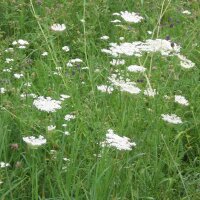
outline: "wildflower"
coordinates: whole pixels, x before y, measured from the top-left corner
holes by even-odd
[[[105,93],[111,94],[113,92],[114,88],[110,86],[104,85],[99,85],[101,86],[97,86],[97,89],[102,92],[107,92]]]
[[[61,101],[55,100],[54,100],[50,97],[46,97],[46,98],[42,96],[39,96],[38,98],[34,100],[33,105],[38,109],[42,111],[49,112],[47,113],[52,112],[54,112],[59,109],[61,109]]]
[[[14,59],[10,58],[6,58],[6,59],[5,63],[9,63],[14,61]]]
[[[156,89],[148,88],[145,90],[144,91],[144,95],[148,96],[153,97],[157,94]]]
[[[124,40],[124,37],[120,37],[119,40],[122,40],[120,41]]]
[[[110,128],[107,132],[105,141],[101,142],[101,146],[103,147],[107,146],[109,147],[113,147],[119,150],[129,150],[129,151],[133,149],[131,148],[136,146],[136,143],[134,142],[130,142],[130,139],[126,137],[125,136],[121,137],[114,133],[115,132],[111,129]]]
[[[23,137],[23,141],[27,143],[27,145],[31,147],[36,148],[42,145],[46,144],[46,139],[42,136],[41,135],[37,138],[33,136]]]
[[[174,124],[179,124],[183,123],[180,117],[179,117],[175,114],[162,114],[161,116],[164,121]]]
[[[0,168],[5,168],[10,166],[10,164],[8,163],[2,162],[1,160],[0,164]]]
[[[4,69],[3,68],[3,72],[9,72],[9,74],[12,70],[12,67]]]
[[[0,94],[4,94],[6,91],[6,89],[2,87],[1,89],[0,87]]]
[[[153,32],[152,31],[148,31],[146,32],[150,35],[152,35]]]
[[[66,114],[68,115],[65,115],[64,119],[67,121],[72,121],[70,120],[75,119],[75,115],[70,114]]]
[[[70,50],[68,46],[63,46],[62,49],[63,51],[68,52]]]
[[[83,61],[81,59],[77,58],[73,59],[72,59],[68,61],[67,65],[68,67],[72,67],[74,65],[72,64],[78,63],[82,63]]]
[[[142,66],[135,65],[131,65],[129,66],[128,66],[127,70],[131,72],[145,72],[145,70],[147,69]]]
[[[14,76],[16,79],[19,79],[23,77],[24,75],[23,74],[15,73]]]
[[[48,131],[52,131],[56,129],[56,126],[51,125],[47,127]]]
[[[112,20],[111,23],[121,23],[121,21],[119,20]]]
[[[109,38],[109,36],[103,36],[99,38],[102,40],[108,40]]]
[[[68,131],[64,131],[64,135],[69,136],[70,134]]]
[[[45,56],[49,55],[48,54],[48,52],[44,52],[40,55]]]
[[[32,83],[28,82],[23,84],[25,85],[23,86],[30,87],[31,87]]]
[[[124,65],[125,64],[125,60],[121,59],[123,60],[117,59],[118,60],[114,59],[109,63],[114,66],[119,65]]]
[[[191,15],[191,12],[187,10],[183,10],[185,11],[182,11],[182,13],[187,15]]]
[[[195,63],[194,63],[190,60],[185,57],[185,56],[179,54],[177,55],[180,60],[180,65],[184,68],[189,69],[195,67]]]
[[[17,48],[21,49],[25,49],[27,47],[22,45],[21,45]]]
[[[176,102],[182,105],[188,106],[189,104],[188,100],[183,96],[179,95],[175,95],[175,102]]]
[[[37,95],[33,93],[28,94],[24,93],[23,93],[19,96],[23,99],[27,98],[25,97],[29,97],[36,98],[37,96]]]
[[[65,24],[53,24],[51,27],[52,30],[55,31],[61,32],[65,30],[66,28]]]
[[[61,96],[60,100],[62,101],[71,97],[68,95],[62,94],[59,96]]]
[[[123,79],[122,81],[122,77],[119,78],[118,79],[116,74],[112,74],[111,77],[109,77],[110,82],[115,86],[119,87],[120,91],[124,91],[132,94],[136,94],[140,93],[141,90],[138,88],[134,82],[130,82],[129,80],[124,81]]]
[[[63,127],[67,127],[67,124],[62,124]]]
[[[122,18],[126,21],[129,22],[137,23],[141,22],[144,18],[139,15],[139,14],[132,12],[133,13],[126,11],[121,11],[120,13]]]

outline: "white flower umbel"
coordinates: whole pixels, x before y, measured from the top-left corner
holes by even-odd
[[[121,10],[120,14],[123,19],[127,22],[133,23],[137,23],[141,22],[144,18],[138,14],[134,12],[122,11]]]
[[[52,131],[56,129],[56,126],[51,125],[47,127],[48,132],[49,131]]]
[[[48,52],[43,52],[41,55],[45,57],[46,56],[48,56]]]
[[[125,64],[125,60],[121,59],[123,60],[118,59],[114,59],[109,63],[114,66],[120,65],[124,65]]]
[[[101,40],[108,40],[109,38],[109,36],[105,36],[107,35],[100,37]]]
[[[37,138],[33,136],[23,137],[23,140],[26,144],[27,142],[27,145],[31,147],[36,148],[42,145],[46,144],[47,140],[46,142],[46,139],[42,136],[41,135]]]
[[[16,79],[19,79],[23,77],[24,75],[23,74],[15,73],[14,76]]]
[[[2,162],[1,160],[0,164],[0,168],[5,168],[10,166],[10,164],[8,163]]]
[[[175,124],[179,124],[183,123],[180,117],[179,117],[175,114],[162,114],[161,116],[163,120],[169,123]]]
[[[57,100],[53,100],[51,97],[46,97],[46,98],[42,96],[39,96],[38,98],[34,100],[33,105],[39,110],[44,111],[49,113],[50,112],[54,112],[59,109],[61,109],[61,101]]]
[[[182,105],[188,106],[189,104],[188,100],[183,96],[179,95],[175,95],[175,102],[176,102]]]
[[[65,24],[54,24],[51,26],[51,30],[55,31],[60,32],[64,31],[66,28]]]
[[[112,74],[111,77],[109,77],[110,82],[115,86],[119,87],[120,91],[122,91],[127,92],[132,94],[136,94],[140,93],[141,90],[136,86],[136,83],[132,82],[131,83],[128,79],[127,81],[122,80],[122,77],[117,78],[117,75],[116,74]]]
[[[65,115],[64,119],[67,121],[72,121],[70,120],[75,119],[75,115],[70,114],[66,114],[68,115]]]
[[[183,10],[185,11],[182,11],[182,13],[187,15],[191,15],[191,12],[187,10]]]
[[[14,61],[14,59],[10,58],[6,58],[6,59],[5,63],[9,63]]]
[[[110,94],[113,92],[114,88],[110,86],[104,85],[99,85],[101,86],[97,86],[97,89],[102,92]]]
[[[157,94],[156,89],[148,88],[145,90],[144,91],[144,95],[148,96],[153,97]]]
[[[69,95],[61,94],[60,97],[61,97],[60,100],[63,101],[66,99],[70,98],[70,96]]]
[[[68,52],[70,50],[68,46],[63,46],[62,49],[63,51]]]
[[[2,87],[1,89],[0,87],[0,94],[4,94],[6,91],[6,89]]]
[[[132,148],[136,146],[136,143],[134,142],[130,142],[130,139],[124,136],[122,137],[117,135],[117,133],[116,135],[112,129],[109,129],[107,132],[105,141],[101,142],[101,146],[103,147],[107,146],[109,147],[113,147],[119,150],[128,150],[128,151],[132,150]]]
[[[76,63],[82,63],[84,61],[80,60],[82,59],[77,58],[69,60],[67,64],[65,64],[69,67],[71,67]]]
[[[177,55],[180,51],[180,49],[181,47],[175,43],[173,47],[171,46],[171,42],[167,40],[161,39],[156,39],[154,40],[151,39],[147,40],[145,42],[137,41],[131,43],[125,42],[120,44],[114,43],[110,43],[109,46],[110,46],[109,49],[102,49],[101,51],[105,53],[110,54],[115,57],[122,55],[133,56],[133,55],[137,57],[141,56],[143,52],[144,54],[145,52],[150,53],[159,52],[164,56]]]
[[[194,63],[190,60],[185,57],[185,56],[179,54],[177,55],[180,60],[180,65],[184,68],[189,69],[195,67],[195,63]]]
[[[131,72],[145,72],[146,68],[142,66],[135,65],[131,65],[127,67],[127,70]]]

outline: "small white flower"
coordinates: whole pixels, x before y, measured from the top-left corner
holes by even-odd
[[[46,98],[42,96],[39,96],[38,98],[34,100],[33,105],[38,109],[42,111],[49,112],[54,112],[59,109],[61,109],[61,101],[55,100],[54,100],[50,97],[46,97]]]
[[[64,131],[64,135],[69,136],[70,134],[68,131]]]
[[[183,68],[189,69],[195,67],[195,63],[194,63],[190,60],[185,57],[185,56],[179,54],[177,55],[180,60],[180,63]]]
[[[109,36],[103,36],[99,38],[102,40],[108,40],[109,38]]]
[[[130,142],[130,139],[126,137],[125,136],[121,137],[114,133],[115,132],[111,129],[110,128],[107,132],[105,141],[101,142],[101,146],[103,147],[107,146],[109,147],[113,147],[119,150],[130,150],[128,151],[132,150],[132,148],[136,146],[136,143],[134,142]]]
[[[157,94],[158,94],[156,91],[156,89],[148,88],[145,90],[144,91],[144,95],[148,96],[153,97]]]
[[[65,161],[69,161],[71,160],[65,157],[62,159]]]
[[[8,48],[4,51],[7,52],[13,52],[15,50],[12,48]]]
[[[65,30],[66,28],[65,24],[53,24],[51,27],[52,30],[55,31],[61,32]]]
[[[68,115],[65,115],[64,119],[67,121],[72,121],[70,120],[75,119],[75,115],[70,114],[66,114]]]
[[[131,65],[129,66],[128,66],[127,70],[131,72],[145,72],[145,70],[147,69],[142,66],[135,65]]]
[[[30,87],[31,87],[32,83],[28,82],[23,84],[25,85],[23,86]]]
[[[122,18],[126,21],[129,22],[137,23],[141,22],[141,20],[145,19],[138,14],[133,12],[132,13],[127,11],[121,11],[120,13]]]
[[[72,64],[78,63],[82,63],[84,61],[80,60],[82,59],[77,58],[69,60],[67,64],[65,64],[69,67],[72,67],[74,65]]]
[[[148,31],[146,32],[150,35],[152,35],[153,32],[152,31]]]
[[[68,52],[70,50],[68,46],[63,46],[62,49],[63,51]]]
[[[116,19],[117,20],[112,20],[111,23],[121,23],[121,21]]]
[[[97,89],[102,92],[107,92],[105,93],[111,94],[113,92],[114,88],[110,86],[104,85],[99,85],[101,86],[97,86]]]
[[[14,76],[16,79],[19,79],[23,77],[24,75],[23,74],[15,73]]]
[[[69,95],[61,94],[60,97],[61,95],[61,100],[64,100],[70,98],[70,96]]]
[[[3,72],[9,72],[9,74],[12,70],[12,67],[4,69],[3,68]]]
[[[45,56],[49,55],[48,54],[48,52],[44,52],[40,55]]]
[[[111,15],[116,16],[120,16],[120,14],[118,13],[114,13]]]
[[[6,91],[6,89],[2,87],[1,89],[0,87],[0,94],[4,94]]]
[[[10,166],[10,164],[8,163],[2,162],[1,160],[0,164],[0,168],[5,168]]]
[[[164,121],[174,124],[179,124],[183,123],[180,117],[179,117],[175,114],[162,114],[161,116]]]
[[[31,147],[36,148],[42,145],[46,144],[47,140],[46,142],[46,139],[42,136],[41,135],[37,138],[33,136],[23,137],[23,141],[27,143],[27,145],[29,145]]]
[[[63,127],[67,127],[67,124],[62,124]]]
[[[175,95],[175,102],[176,102],[182,105],[188,106],[189,104],[188,100],[183,96],[179,95]]]
[[[21,45],[17,48],[21,49],[25,49],[27,47],[22,45]]]
[[[52,131],[56,129],[56,126],[51,125],[47,127],[48,132],[49,131]]]
[[[187,10],[183,10],[185,11],[182,11],[182,13],[187,15],[191,15],[191,12]]]
[[[10,58],[6,58],[6,59],[5,63],[9,63],[14,61],[14,59]]]
[[[124,37],[120,37],[119,40],[122,40],[120,41],[124,40]]]
[[[114,66],[120,65],[124,65],[125,64],[125,60],[121,59],[123,60],[118,59],[114,59],[109,63]]]
[[[25,40],[21,39],[19,39],[18,42],[18,44],[23,46],[28,45],[29,45],[29,42]]]

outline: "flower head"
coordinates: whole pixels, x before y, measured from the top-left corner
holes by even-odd
[[[51,27],[52,30],[55,31],[61,32],[65,30],[66,28],[65,24],[53,24]]]
[[[46,97],[46,98],[42,96],[39,96],[38,98],[34,100],[33,105],[38,109],[42,111],[49,112],[54,112],[59,109],[61,109],[61,101],[55,100],[54,100],[50,97]]]
[[[42,136],[41,135],[37,138],[33,136],[23,137],[23,141],[27,143],[27,145],[32,146],[30,147],[36,148],[42,145],[46,144],[46,139]]]
[[[164,121],[174,124],[179,124],[183,123],[180,117],[179,117],[175,114],[162,114],[161,116]]]
[[[117,135],[117,133],[116,135],[112,129],[109,129],[107,132],[105,141],[102,142],[101,145],[103,147],[107,146],[117,148],[115,149],[122,150],[132,150],[132,147],[136,146],[136,143],[134,142],[130,142],[130,139],[124,136],[122,137]]]

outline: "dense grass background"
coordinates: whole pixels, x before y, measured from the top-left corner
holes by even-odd
[[[3,182],[0,186],[0,199],[4,200],[73,199],[104,200],[153,199],[199,199],[200,193],[200,152],[199,148],[200,126],[200,76],[200,49],[199,45],[200,37],[199,31],[200,25],[200,5],[198,0],[157,0],[81,0],[36,0],[32,1],[20,0],[0,0],[0,37],[1,41],[0,50],[0,87],[5,87],[8,91],[0,96],[1,103],[0,116],[0,161],[9,162],[11,167],[4,169],[0,169],[0,178]],[[153,87],[157,89],[160,94],[152,98],[115,91],[110,95],[97,91],[96,86],[106,83],[107,78],[113,70],[109,63],[111,58],[101,52],[101,48],[106,48],[108,43],[100,40],[101,36],[106,35],[110,36],[109,42],[118,42],[120,37],[125,37],[125,41],[142,41],[152,37],[146,31],[155,29],[154,38],[164,39],[168,36],[175,42],[182,46],[181,52],[197,64],[194,69],[186,70],[181,68],[176,57],[163,57],[159,54],[145,55],[139,59],[135,57],[126,58],[126,65],[145,63],[145,67],[155,67],[147,73]],[[47,114],[39,111],[32,105],[33,99],[29,98],[22,100],[19,95],[24,92],[33,93],[58,99],[61,93],[72,96],[62,104],[62,109],[52,114]],[[108,148],[102,149],[99,144],[105,137],[106,130],[112,128],[118,133],[130,138],[138,144],[132,151],[126,152]],[[122,28],[116,27],[109,22],[113,19],[112,13],[126,10],[137,12],[146,18],[143,22]],[[48,141],[46,145],[36,150],[30,149],[22,140],[23,136],[42,134]],[[12,42],[20,38],[29,41],[29,47],[24,50],[17,50],[12,53],[5,53],[5,49],[11,46]],[[183,119],[184,123],[180,125],[173,125],[165,123],[160,116],[164,113],[175,113]],[[187,108],[174,103],[173,99],[169,100],[163,99],[164,95],[172,96],[176,94],[183,94],[189,100],[190,104]],[[128,74],[123,65],[118,69],[133,81],[144,80],[138,83],[140,88],[145,89],[147,82],[142,74]],[[77,57],[83,59],[82,67],[88,66],[90,70],[82,70],[78,68],[67,69],[66,63],[69,59]],[[72,135],[63,136],[64,115],[72,112],[76,115],[76,119],[68,123],[67,129]],[[13,65],[13,72],[24,72],[24,79],[14,79],[12,73],[3,73],[3,68]],[[66,31],[59,33],[50,31],[50,26],[54,23],[64,23],[67,27]],[[62,76],[54,76],[55,67],[62,67]],[[57,125],[56,131],[47,132],[47,126],[52,124]],[[61,48],[67,44],[70,48],[69,53],[63,52]],[[5,59],[9,57],[14,59],[14,63],[6,64]],[[57,150],[56,159],[49,153],[52,149]],[[192,14],[188,15],[181,14],[182,10],[190,10]],[[16,149],[11,148],[12,143],[16,143],[20,146]],[[23,85],[27,82],[32,82],[31,88]],[[45,50],[50,54],[46,57],[41,56]],[[64,161],[63,157],[70,158],[69,162]],[[161,19],[162,7],[165,12]],[[80,22],[84,18],[86,23]],[[101,159],[97,156],[101,152]]]

